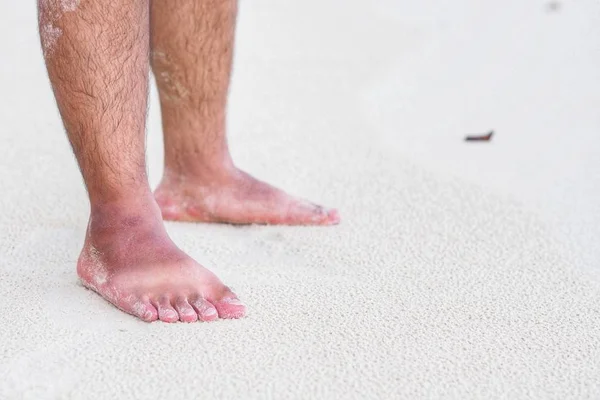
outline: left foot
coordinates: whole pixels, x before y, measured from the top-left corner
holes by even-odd
[[[292,225],[333,225],[341,222],[338,212],[292,196],[237,169],[222,177],[209,179],[195,178],[167,172],[155,192],[155,198],[161,208],[163,219],[178,221],[227,223],[236,224],[269,224]]]

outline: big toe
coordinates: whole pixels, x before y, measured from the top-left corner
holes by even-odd
[[[225,319],[236,319],[244,317],[246,314],[246,306],[236,297],[232,297],[230,298],[224,298],[220,300],[212,302],[212,303],[217,311],[220,318]]]
[[[292,225],[334,225],[340,223],[340,217],[339,212],[335,209],[330,209],[305,201],[299,201],[291,204],[287,212],[285,219],[285,223]]]
[[[130,304],[127,305],[124,310],[146,322],[150,322],[158,320],[158,310],[147,300],[137,300]]]

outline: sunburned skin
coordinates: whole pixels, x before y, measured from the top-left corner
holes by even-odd
[[[177,322],[212,321],[219,318],[239,318],[245,315],[245,306],[230,289],[223,284],[212,272],[197,263],[176,246],[168,236],[160,219],[160,212],[157,206],[145,211],[143,206],[136,205],[127,213],[120,204],[117,208],[108,208],[93,213],[90,219],[85,243],[77,265],[78,275],[85,286],[93,290],[122,310],[148,322],[159,320],[166,322]]]
[[[231,71],[237,4],[236,0],[154,0],[150,2],[134,0],[39,0],[39,27],[45,59],[57,104],[87,188],[91,211],[85,242],[77,266],[77,272],[83,284],[120,309],[145,321],[188,322],[245,317],[246,308],[236,295],[211,272],[176,246],[167,234],[162,220],[248,224],[330,225],[340,222],[338,213],[299,199],[254,178],[235,167],[229,152],[226,135],[226,103]],[[145,129],[150,63],[159,88],[165,147],[165,173],[161,183],[153,195],[148,182],[145,158]]]
[[[292,196],[251,176],[235,167],[228,150],[226,135],[226,103],[230,80],[237,2],[229,0],[181,1],[175,9],[168,0],[154,0],[152,7],[152,67],[159,90],[165,139],[165,174],[155,194],[164,219],[178,221],[247,224],[329,225],[338,224],[340,219],[336,210],[331,210]],[[189,32],[194,32],[196,40],[189,40]]]
[[[208,182],[167,174],[155,192],[156,199],[162,211],[162,215],[165,220],[197,222],[208,222],[242,224],[314,225],[333,225],[340,222],[339,214],[336,210],[328,209],[305,200],[296,198],[272,186],[258,180],[242,171],[236,170],[229,177],[220,179],[220,181]]]
[[[78,5],[80,0],[38,0],[40,33],[43,51],[45,57],[50,57],[57,42],[62,35],[62,30],[55,25],[58,20],[66,13],[75,11]]]

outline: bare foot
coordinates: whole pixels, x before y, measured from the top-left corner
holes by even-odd
[[[85,286],[95,291],[120,309],[145,321],[183,322],[210,321],[220,318],[239,318],[245,315],[245,306],[238,300],[236,295],[211,272],[197,263],[175,245],[168,236],[160,217],[160,212],[156,204],[132,208],[112,207],[92,213],[84,247],[78,262],[77,272]]]
[[[233,170],[221,177],[208,179],[194,178],[173,173],[167,173],[155,192],[155,197],[162,211],[163,219],[168,220],[241,224],[317,225],[334,225],[340,222],[339,212],[332,210],[292,196],[237,169]]]

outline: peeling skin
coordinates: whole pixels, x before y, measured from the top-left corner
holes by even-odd
[[[40,8],[40,11],[44,12],[46,16],[50,18],[55,20],[60,18],[64,13],[68,12],[72,12],[76,10],[80,3],[80,0],[38,0],[38,4]]]
[[[92,279],[93,283],[96,287],[104,285],[108,279],[108,273],[105,267],[100,259],[101,254],[96,248],[92,246],[89,251],[89,262],[88,267],[89,273]]]
[[[51,55],[58,40],[62,35],[62,30],[51,23],[47,23],[40,27],[40,33],[42,44],[42,49],[45,58]]]
[[[52,55],[58,41],[63,33],[62,29],[56,25],[65,13],[72,12],[76,10],[81,0],[38,0],[39,12],[39,23],[41,40],[44,57],[48,57]]]
[[[178,78],[179,71],[177,66],[165,52],[158,50],[154,50],[151,54],[153,64],[161,66],[162,72],[155,76],[159,84],[163,85],[163,90],[160,92],[163,99],[171,101],[177,101],[185,98],[189,96],[190,92],[181,82]],[[171,73],[166,70],[175,71]]]
[[[64,12],[70,12],[75,11],[78,6],[80,2],[80,0],[61,0],[60,2],[61,10]]]
[[[145,317],[147,313],[150,313],[146,310],[146,306],[140,301],[133,303],[132,310],[134,314],[134,315],[143,316]]]
[[[104,293],[105,297],[112,303],[118,306],[119,306],[120,300],[122,296],[118,288],[117,288],[113,286],[106,288],[106,289]]]

